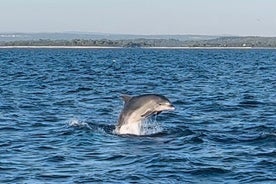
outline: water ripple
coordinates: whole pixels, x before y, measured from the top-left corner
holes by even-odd
[[[217,50],[131,49],[0,49],[0,179],[0,183],[200,183],[275,183],[276,145],[276,110],[275,49],[267,50]],[[123,104],[119,96],[124,93],[134,95],[143,93],[159,93],[168,97],[176,107],[175,111],[161,114],[146,126],[147,134],[143,136],[121,135],[114,134],[115,125]]]

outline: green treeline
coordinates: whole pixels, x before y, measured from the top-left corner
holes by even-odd
[[[16,41],[0,42],[0,46],[92,46],[115,47],[276,47],[276,37],[222,37],[213,39],[205,40],[196,40],[182,41],[175,39],[137,39],[115,40],[107,40],[109,39],[95,40],[77,39],[69,40],[52,40],[48,39],[32,40],[24,40]]]

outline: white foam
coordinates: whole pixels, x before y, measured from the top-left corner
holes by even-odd
[[[138,122],[125,124],[120,127],[120,129],[115,129],[114,133],[119,134],[124,134],[141,135],[150,135],[162,132],[163,130],[162,126],[155,120],[157,119],[151,120],[153,119],[147,119],[141,122]]]
[[[153,119],[146,119],[143,123],[141,127],[141,135],[150,135],[159,133],[163,131],[163,129],[160,123],[157,122],[156,119],[152,120]]]
[[[75,118],[71,119],[68,121],[68,126],[71,127],[86,127],[90,129],[92,129],[89,125],[89,124],[84,121],[79,120]]]

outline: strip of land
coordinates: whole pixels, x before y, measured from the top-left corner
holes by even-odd
[[[97,46],[0,46],[0,49],[116,49],[129,48],[127,47],[115,47]],[[147,49],[187,49],[276,49],[276,46],[275,48],[271,47],[140,47],[138,48]]]
[[[145,38],[123,39],[113,40],[115,39],[73,39],[69,40],[55,39],[46,39],[24,40],[0,40],[0,47],[3,48],[67,48],[176,48],[174,49],[181,48],[179,49],[188,48],[251,48],[276,48],[276,37],[255,37],[251,36],[245,37],[238,37],[218,37],[202,39],[190,39],[186,40],[176,39],[177,37],[172,39],[168,38]]]

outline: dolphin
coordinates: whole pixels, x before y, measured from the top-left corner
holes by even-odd
[[[124,101],[124,106],[119,116],[115,131],[116,133],[121,134],[128,134],[141,135],[141,126],[144,120],[152,115],[161,113],[163,111],[174,110],[175,108],[169,100],[164,96],[157,94],[145,94],[137,96],[122,95],[122,97]]]

